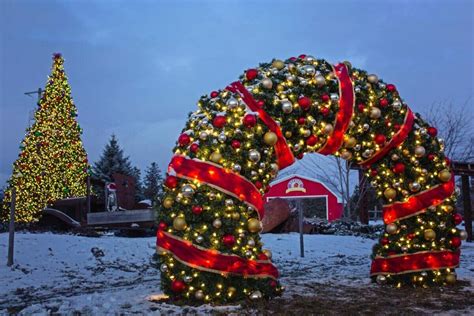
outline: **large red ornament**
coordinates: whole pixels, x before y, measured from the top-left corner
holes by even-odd
[[[276,288],[276,287],[278,284],[275,280],[271,279],[269,282],[270,287],[275,288]]]
[[[261,189],[263,186],[261,182],[260,181],[256,181],[254,184],[257,189]]]
[[[330,109],[326,107],[322,107],[320,111],[323,116],[328,116],[330,112]]]
[[[196,153],[199,149],[199,145],[197,143],[193,143],[192,145],[191,143],[190,150],[192,153]]]
[[[219,93],[216,91],[212,91],[210,95],[212,97],[210,98],[214,98],[218,97]]]
[[[325,102],[329,101],[330,99],[329,95],[325,94],[321,96],[322,101]]]
[[[298,118],[298,124],[300,125],[304,125],[306,121],[307,120],[303,117],[299,117],[301,118]]]
[[[241,147],[241,142],[238,140],[232,140],[231,144],[232,148],[237,149]]]
[[[160,230],[164,230],[168,228],[168,226],[165,222],[161,221],[158,226]]]
[[[455,225],[460,225],[458,224],[462,223],[463,219],[462,215],[458,213],[456,213],[455,215],[454,213],[454,217],[453,215]]]
[[[378,171],[376,169],[372,169],[370,172],[371,176],[374,177],[378,174]]]
[[[427,133],[432,137],[433,137],[437,136],[438,130],[434,127],[428,127],[427,129]]]
[[[165,185],[169,188],[176,188],[178,184],[178,178],[174,176],[167,176],[167,178],[165,180]]]
[[[306,140],[306,144],[309,146],[313,146],[317,144],[318,142],[318,137],[314,135],[310,135]]]
[[[365,104],[361,103],[357,105],[358,110],[359,112],[363,112],[365,108]]]
[[[171,290],[175,293],[179,293],[183,292],[186,288],[186,284],[183,281],[179,280],[173,280],[171,283]]]
[[[386,142],[386,138],[385,136],[381,134],[377,134],[374,139],[375,143],[381,145],[385,143]]]
[[[246,73],[246,76],[247,80],[251,80],[255,79],[258,75],[258,71],[255,69],[248,69]]]
[[[248,128],[254,127],[256,125],[257,121],[256,116],[252,114],[246,114],[243,119],[243,124]]]
[[[461,246],[461,239],[458,237],[452,237],[452,238],[450,242],[453,247],[457,248]]]
[[[227,247],[229,247],[229,248],[234,246],[235,242],[236,241],[234,236],[229,234],[225,235],[224,235],[222,239],[223,244]]]
[[[384,107],[388,106],[389,103],[387,99],[383,98],[379,101],[379,105],[382,107]]]
[[[192,212],[196,215],[198,215],[202,213],[203,211],[203,207],[201,206],[196,205],[192,207]]]
[[[190,136],[185,133],[184,133],[180,135],[178,139],[178,144],[181,146],[185,146],[189,144],[190,142]]]
[[[380,243],[383,245],[388,245],[390,241],[389,240],[389,239],[384,237],[384,238],[381,239]]]
[[[399,162],[398,164],[397,162],[393,168],[393,172],[399,174],[400,174],[404,173],[405,169],[405,167],[406,167],[404,163]]]
[[[431,161],[433,161],[435,159],[435,155],[434,154],[430,154],[426,157]]]
[[[308,110],[311,106],[311,99],[308,97],[301,97],[298,99],[298,103],[300,107],[304,110]]]
[[[301,56],[300,54],[298,58],[303,59],[307,56],[305,54],[301,54]]]
[[[213,126],[217,128],[221,128],[225,126],[226,122],[226,117],[222,115],[217,115],[213,120]]]

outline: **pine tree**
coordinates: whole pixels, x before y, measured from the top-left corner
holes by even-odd
[[[54,54],[52,70],[47,82],[44,93],[39,101],[33,125],[26,130],[26,135],[20,146],[20,153],[13,166],[13,174],[8,183],[1,211],[1,220],[9,219],[8,206],[11,200],[12,188],[16,188],[16,222],[36,222],[41,215],[41,210],[57,200],[69,197],[82,196],[86,195],[86,181],[88,170],[88,163],[87,156],[80,138],[82,130],[76,120],[77,111],[71,96],[71,90],[64,71],[64,60],[60,54]]]
[[[151,200],[153,202],[159,200],[162,193],[161,185],[163,181],[161,171],[158,166],[156,162],[152,162],[148,168],[147,168],[144,180],[144,197]]]
[[[143,188],[143,187],[141,179],[141,170],[137,167],[136,166],[132,168],[132,172],[131,176],[134,178],[135,182],[135,202],[138,202],[144,199]]]
[[[112,177],[113,173],[119,173],[130,176],[133,175],[133,169],[129,160],[129,157],[124,155],[123,151],[120,147],[117,138],[113,133],[108,143],[105,147],[99,161],[94,163],[93,173],[96,179],[102,180],[104,182],[109,182],[113,180]]]

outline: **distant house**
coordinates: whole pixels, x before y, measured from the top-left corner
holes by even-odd
[[[293,203],[296,199],[302,199],[302,204],[305,215],[305,217],[315,217],[324,218],[330,221],[340,219],[343,213],[343,206],[342,199],[338,195],[328,188],[325,184],[318,180],[298,175],[292,175],[277,180],[271,183],[269,191],[265,194],[264,199],[267,202],[272,199],[278,198],[287,199]]]

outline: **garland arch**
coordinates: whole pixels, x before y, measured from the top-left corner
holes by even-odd
[[[276,60],[245,71],[239,80],[223,89],[202,97],[198,102],[198,110],[190,114],[186,125],[178,139],[164,185],[165,194],[158,212],[157,250],[160,255],[161,280],[164,291],[174,299],[200,303],[233,301],[248,298],[271,298],[282,292],[277,269],[271,262],[271,251],[264,250],[259,235],[263,213],[262,196],[277,173],[307,153],[335,155],[363,166],[378,196],[383,199],[385,230],[373,250],[370,275],[374,281],[383,284],[443,285],[457,282],[454,268],[459,265],[460,245],[466,233],[455,228],[463,218],[454,212],[455,186],[449,160],[443,153],[443,141],[437,137],[437,129],[429,125],[410,109],[400,96],[395,85],[385,83],[375,75],[352,67],[348,61],[332,66],[327,61],[304,55],[284,61]]]

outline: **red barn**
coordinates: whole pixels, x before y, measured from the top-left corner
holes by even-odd
[[[329,221],[333,221],[341,218],[343,211],[343,204],[341,198],[333,192],[323,183],[317,180],[298,175],[292,175],[272,182],[269,190],[264,197],[266,203],[271,199],[276,198],[291,199],[308,198],[321,199],[325,200],[326,219]]]

